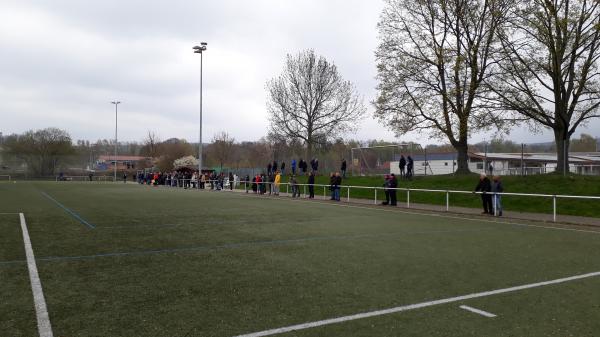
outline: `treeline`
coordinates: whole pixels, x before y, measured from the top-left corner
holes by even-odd
[[[85,140],[72,141],[71,137],[67,131],[55,128],[48,128],[40,130],[31,130],[21,134],[14,134],[0,138],[0,166],[2,170],[16,172],[22,170],[33,176],[54,176],[58,171],[84,172],[94,168],[99,156],[104,155],[112,156],[114,152],[114,140],[103,139],[92,142]],[[280,164],[285,161],[289,168],[291,159],[308,160],[313,158],[305,158],[306,149],[302,142],[293,140],[287,141],[277,137],[264,137],[256,141],[237,142],[225,132],[218,132],[208,144],[204,144],[203,155],[204,167],[220,170],[230,169],[237,170],[245,168],[259,169],[266,168],[267,164],[275,160]],[[343,158],[351,165],[351,149],[368,147],[372,149],[354,150],[354,157],[362,167],[378,167],[402,153],[447,153],[456,153],[454,148],[451,144],[429,145],[424,148],[415,143],[408,143],[401,147],[389,146],[395,143],[378,140],[361,141],[340,139],[320,144],[313,149],[313,157],[318,158],[322,169],[326,171],[338,170]],[[155,168],[162,171],[171,171],[175,160],[187,156],[197,156],[199,143],[190,143],[183,139],[172,138],[162,141],[154,132],[148,132],[147,136],[139,142],[119,142],[118,147],[118,155],[150,157]],[[522,145],[510,140],[494,139],[487,143],[480,143],[469,145],[473,152],[506,152],[519,153]],[[571,150],[575,152],[592,152],[597,150],[598,139],[588,134],[582,134],[579,139],[572,139]],[[538,144],[525,144],[525,152],[555,152],[555,146],[553,142]]]

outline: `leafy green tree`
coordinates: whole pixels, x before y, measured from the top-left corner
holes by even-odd
[[[48,128],[35,131],[31,130],[19,135],[12,135],[7,138],[4,143],[7,152],[26,162],[29,171],[36,176],[43,176],[55,175],[60,163],[66,159],[66,157],[74,153],[74,149],[70,135],[66,131],[56,128]]]

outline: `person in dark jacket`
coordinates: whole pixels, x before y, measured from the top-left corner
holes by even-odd
[[[277,172],[278,168],[278,164],[276,160],[274,160],[272,166],[272,173],[275,174],[273,173]]]
[[[347,164],[345,159],[342,159],[341,167],[342,177],[345,178],[346,178],[346,174]]]
[[[496,193],[502,193],[504,190],[501,180],[499,176],[493,176],[493,178],[491,184],[491,191],[493,194],[492,198],[494,199],[493,206],[494,206],[494,210],[493,214],[497,215],[498,216],[502,216],[502,212],[501,195]]]
[[[308,178],[309,200],[310,199],[314,199],[314,189],[315,177],[314,172],[311,171]]]
[[[397,191],[395,190],[398,186],[398,184],[396,176],[392,173],[390,176],[388,185],[390,189],[389,192],[390,202],[390,206],[397,206]]]
[[[233,190],[234,184],[234,176],[232,172],[229,172],[229,176],[228,178],[229,182],[229,186],[230,190]]]
[[[404,156],[405,155],[401,155],[399,162],[400,176],[401,178],[405,178],[406,176],[405,167],[406,169],[406,160]]]
[[[333,172],[331,172],[330,175],[330,181],[329,179],[330,186],[329,188],[331,193],[331,197],[330,200],[335,200],[335,188],[334,190],[335,182],[335,176]]]
[[[306,175],[307,170],[308,166],[308,163],[306,161],[302,161],[302,165],[301,170],[302,168],[302,174],[305,175]]]
[[[267,166],[267,175],[271,173],[272,171],[272,164],[269,162]]]
[[[341,177],[339,172],[336,172],[334,176],[334,193],[335,199],[336,201],[340,201],[340,194],[342,181],[342,177]]]
[[[483,206],[483,210],[482,214],[489,214],[493,215],[492,196],[489,192],[491,192],[491,183],[489,179],[483,172],[480,176],[479,182],[475,189],[475,192],[482,192],[481,197]]]
[[[281,165],[281,176],[284,176],[285,172],[285,162],[282,162]]]
[[[413,171],[414,167],[414,162],[411,156],[409,155],[407,158],[407,167],[406,178],[411,179],[414,173]]]
[[[382,202],[382,205],[389,205],[390,201],[389,187],[390,181],[390,177],[389,175],[385,175],[384,179],[383,188],[384,186],[385,201]]]

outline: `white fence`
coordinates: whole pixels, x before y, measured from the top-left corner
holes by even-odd
[[[557,222],[557,204],[559,199],[597,200],[600,201],[600,196],[585,196],[563,195],[539,194],[517,193],[495,193],[489,192],[492,196],[494,206],[496,203],[496,196],[518,196],[534,198],[543,198],[552,200],[552,216],[553,222]],[[387,188],[387,190],[395,190],[398,192],[406,193],[406,208],[411,208],[411,192],[416,192],[435,193],[445,195],[445,210],[449,211],[451,206],[450,201],[452,195],[467,194],[471,195],[476,194],[483,194],[483,192],[452,190],[423,189],[405,188],[397,188],[391,189]],[[356,186],[340,186],[339,188],[345,192],[345,198],[347,202],[351,202],[351,189],[373,190],[373,204],[378,204],[378,192],[385,194],[386,188],[382,187]],[[331,185],[313,184],[313,188],[322,188],[323,194],[323,198],[327,198],[327,192]],[[307,195],[306,191],[309,184],[299,184],[298,182],[297,186],[302,187],[303,195]],[[252,186],[253,182],[247,182],[243,181],[239,183],[245,186],[248,191],[248,186]],[[280,185],[285,185],[286,191],[288,195],[291,183],[281,183]],[[268,185],[273,183],[263,183]]]

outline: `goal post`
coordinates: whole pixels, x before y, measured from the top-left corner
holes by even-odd
[[[417,153],[421,153],[422,149],[420,145],[415,143],[397,143],[393,144],[372,146],[356,147],[351,149],[351,156],[350,171],[353,176],[356,175],[363,176],[388,174],[390,171],[390,166],[393,162],[397,162],[400,155],[408,156]]]
[[[11,176],[9,175],[0,175],[0,182],[2,181],[6,181],[11,182]]]

